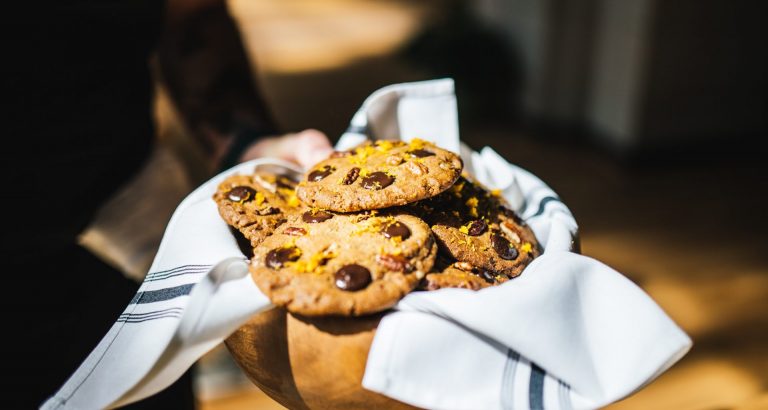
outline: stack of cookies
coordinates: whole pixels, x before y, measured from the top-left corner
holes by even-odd
[[[274,303],[298,314],[310,316],[329,315],[357,316],[386,310],[411,291],[457,287],[475,290],[502,283],[518,275],[539,253],[538,245],[532,232],[496,191],[490,191],[462,174],[463,163],[458,155],[416,138],[409,143],[384,140],[365,143],[347,152],[336,152],[309,171],[300,182],[283,176],[265,173],[232,176],[221,183],[214,197],[223,219],[246,238],[252,248],[251,271],[257,285]]]

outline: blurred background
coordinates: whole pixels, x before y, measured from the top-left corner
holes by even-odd
[[[643,288],[695,340],[692,352],[641,392],[609,407],[613,409],[768,409],[768,220],[766,210],[767,167],[761,148],[768,133],[768,33],[763,2],[742,0],[472,0],[230,0],[225,4],[236,25],[253,78],[283,133],[316,127],[335,141],[345,129],[353,113],[372,91],[391,83],[450,77],[456,81],[462,140],[477,150],[488,144],[512,162],[535,173],[559,193],[580,224],[583,253],[609,264]],[[166,205],[149,211],[157,220],[157,232],[146,232],[128,254],[110,248],[105,232],[124,230],[107,211],[84,237],[84,242],[139,279],[145,271],[169,214],[184,195],[212,174],[204,165],[203,149],[172,95],[174,79],[157,75],[154,115],[162,148],[151,170],[145,170],[145,184],[163,192]],[[220,347],[204,358],[197,367],[197,395],[202,409],[281,408],[247,381]],[[183,54],[177,64],[206,71],[206,53]],[[204,41],[206,30],[186,41]]]

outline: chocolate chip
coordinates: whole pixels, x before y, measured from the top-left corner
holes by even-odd
[[[325,178],[333,172],[335,171],[335,168],[329,165],[325,165],[322,169],[316,170],[311,172],[308,176],[307,180],[309,181],[316,182],[321,180]]]
[[[492,272],[482,269],[481,269],[475,273],[484,280],[489,283],[494,283],[495,281],[495,277]]]
[[[320,223],[332,218],[333,214],[324,211],[320,211],[314,212],[310,210],[305,212],[302,216],[302,220],[307,223]]]
[[[387,254],[383,255],[377,255],[377,262],[391,271],[410,273],[413,269],[413,268],[407,259],[401,255],[394,255]]]
[[[423,158],[426,157],[433,156],[436,154],[435,153],[422,149],[415,149],[407,152],[413,157]]]
[[[410,229],[404,224],[398,221],[383,227],[380,231],[384,237],[388,238],[399,237],[403,240],[407,239],[411,234]]]
[[[227,197],[230,201],[237,202],[245,202],[253,200],[255,196],[256,192],[253,188],[245,186],[238,186],[233,188],[227,193]]]
[[[383,172],[374,172],[363,178],[362,182],[362,186],[366,189],[373,190],[379,190],[384,188],[392,184],[395,179],[391,176]]]
[[[496,232],[491,235],[491,242],[493,247],[496,252],[502,259],[509,260],[513,260],[517,258],[519,254],[516,248],[510,246],[510,242],[498,233]]]
[[[292,262],[298,260],[301,255],[301,251],[295,247],[283,247],[275,249],[268,252],[265,258],[265,264],[270,268],[275,269],[279,269],[287,262]]]
[[[484,233],[487,228],[487,223],[483,220],[474,220],[469,224],[468,229],[468,234],[471,236],[478,236]]]
[[[283,230],[283,234],[284,234],[292,236],[303,236],[307,234],[307,232],[305,229],[297,227],[288,227]]]
[[[345,185],[349,185],[353,183],[358,177],[360,172],[360,168],[356,167],[353,167],[347,174],[344,178],[342,182]]]
[[[364,267],[356,264],[351,264],[343,267],[335,273],[334,278],[336,287],[342,290],[349,291],[357,291],[365,288],[372,282],[370,271]]]
[[[277,178],[276,183],[277,187],[281,188],[294,189],[296,185],[296,182],[286,177],[281,176]]]

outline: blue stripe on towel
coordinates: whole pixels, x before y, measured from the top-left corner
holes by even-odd
[[[119,318],[125,318],[129,317],[136,318],[144,317],[161,314],[171,312],[182,312],[184,308],[178,307],[171,308],[160,310],[141,313],[122,313]]]
[[[196,274],[207,273],[210,269],[210,267],[202,267],[198,268],[189,268],[169,273],[165,273],[165,274],[152,277],[147,277],[144,282],[151,282],[163,280],[179,276],[191,274]]]
[[[350,124],[350,125],[345,132],[349,133],[360,134],[368,136],[368,127],[367,125],[363,126],[355,125]]]
[[[533,363],[531,363],[531,371],[529,387],[529,407],[534,410],[543,409],[543,397],[544,379],[545,373],[540,367]]]
[[[501,400],[502,408],[506,410],[510,409],[514,409],[514,399],[515,375],[518,362],[520,357],[518,353],[508,348],[507,355],[507,360],[505,365],[502,379]]]
[[[560,408],[563,410],[572,410],[572,407],[570,397],[570,387],[565,383],[559,380],[558,393],[558,397]]]
[[[173,299],[177,297],[188,295],[191,291],[195,284],[187,284],[174,287],[150,291],[138,292],[131,301],[130,304],[140,304],[158,302]]]
[[[213,265],[184,265],[163,271],[151,272],[146,275],[145,281],[154,280],[158,278],[174,274],[182,271],[193,270],[210,269]]]
[[[122,313],[116,322],[137,323],[152,320],[170,317],[179,318],[183,312],[183,309],[178,307],[143,313]]]
[[[134,323],[139,323],[158,319],[167,318],[179,318],[181,315],[181,313],[170,313],[151,317],[143,318],[121,318],[117,320],[117,322]]]
[[[526,218],[527,219],[533,218],[539,216],[543,214],[547,204],[550,202],[562,203],[559,198],[551,196],[547,196],[542,199],[539,203],[538,209],[537,209],[536,213]]]

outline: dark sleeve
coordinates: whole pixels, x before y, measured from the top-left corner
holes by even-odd
[[[216,145],[234,138],[229,144],[230,149],[224,160],[231,166],[245,147],[262,136],[276,133],[277,129],[271,113],[261,94],[239,32],[223,1],[214,1],[204,7],[194,10],[175,11],[173,6],[169,10],[168,22],[158,49],[158,67],[162,83],[166,86],[170,97],[193,136],[209,151],[216,150]]]

